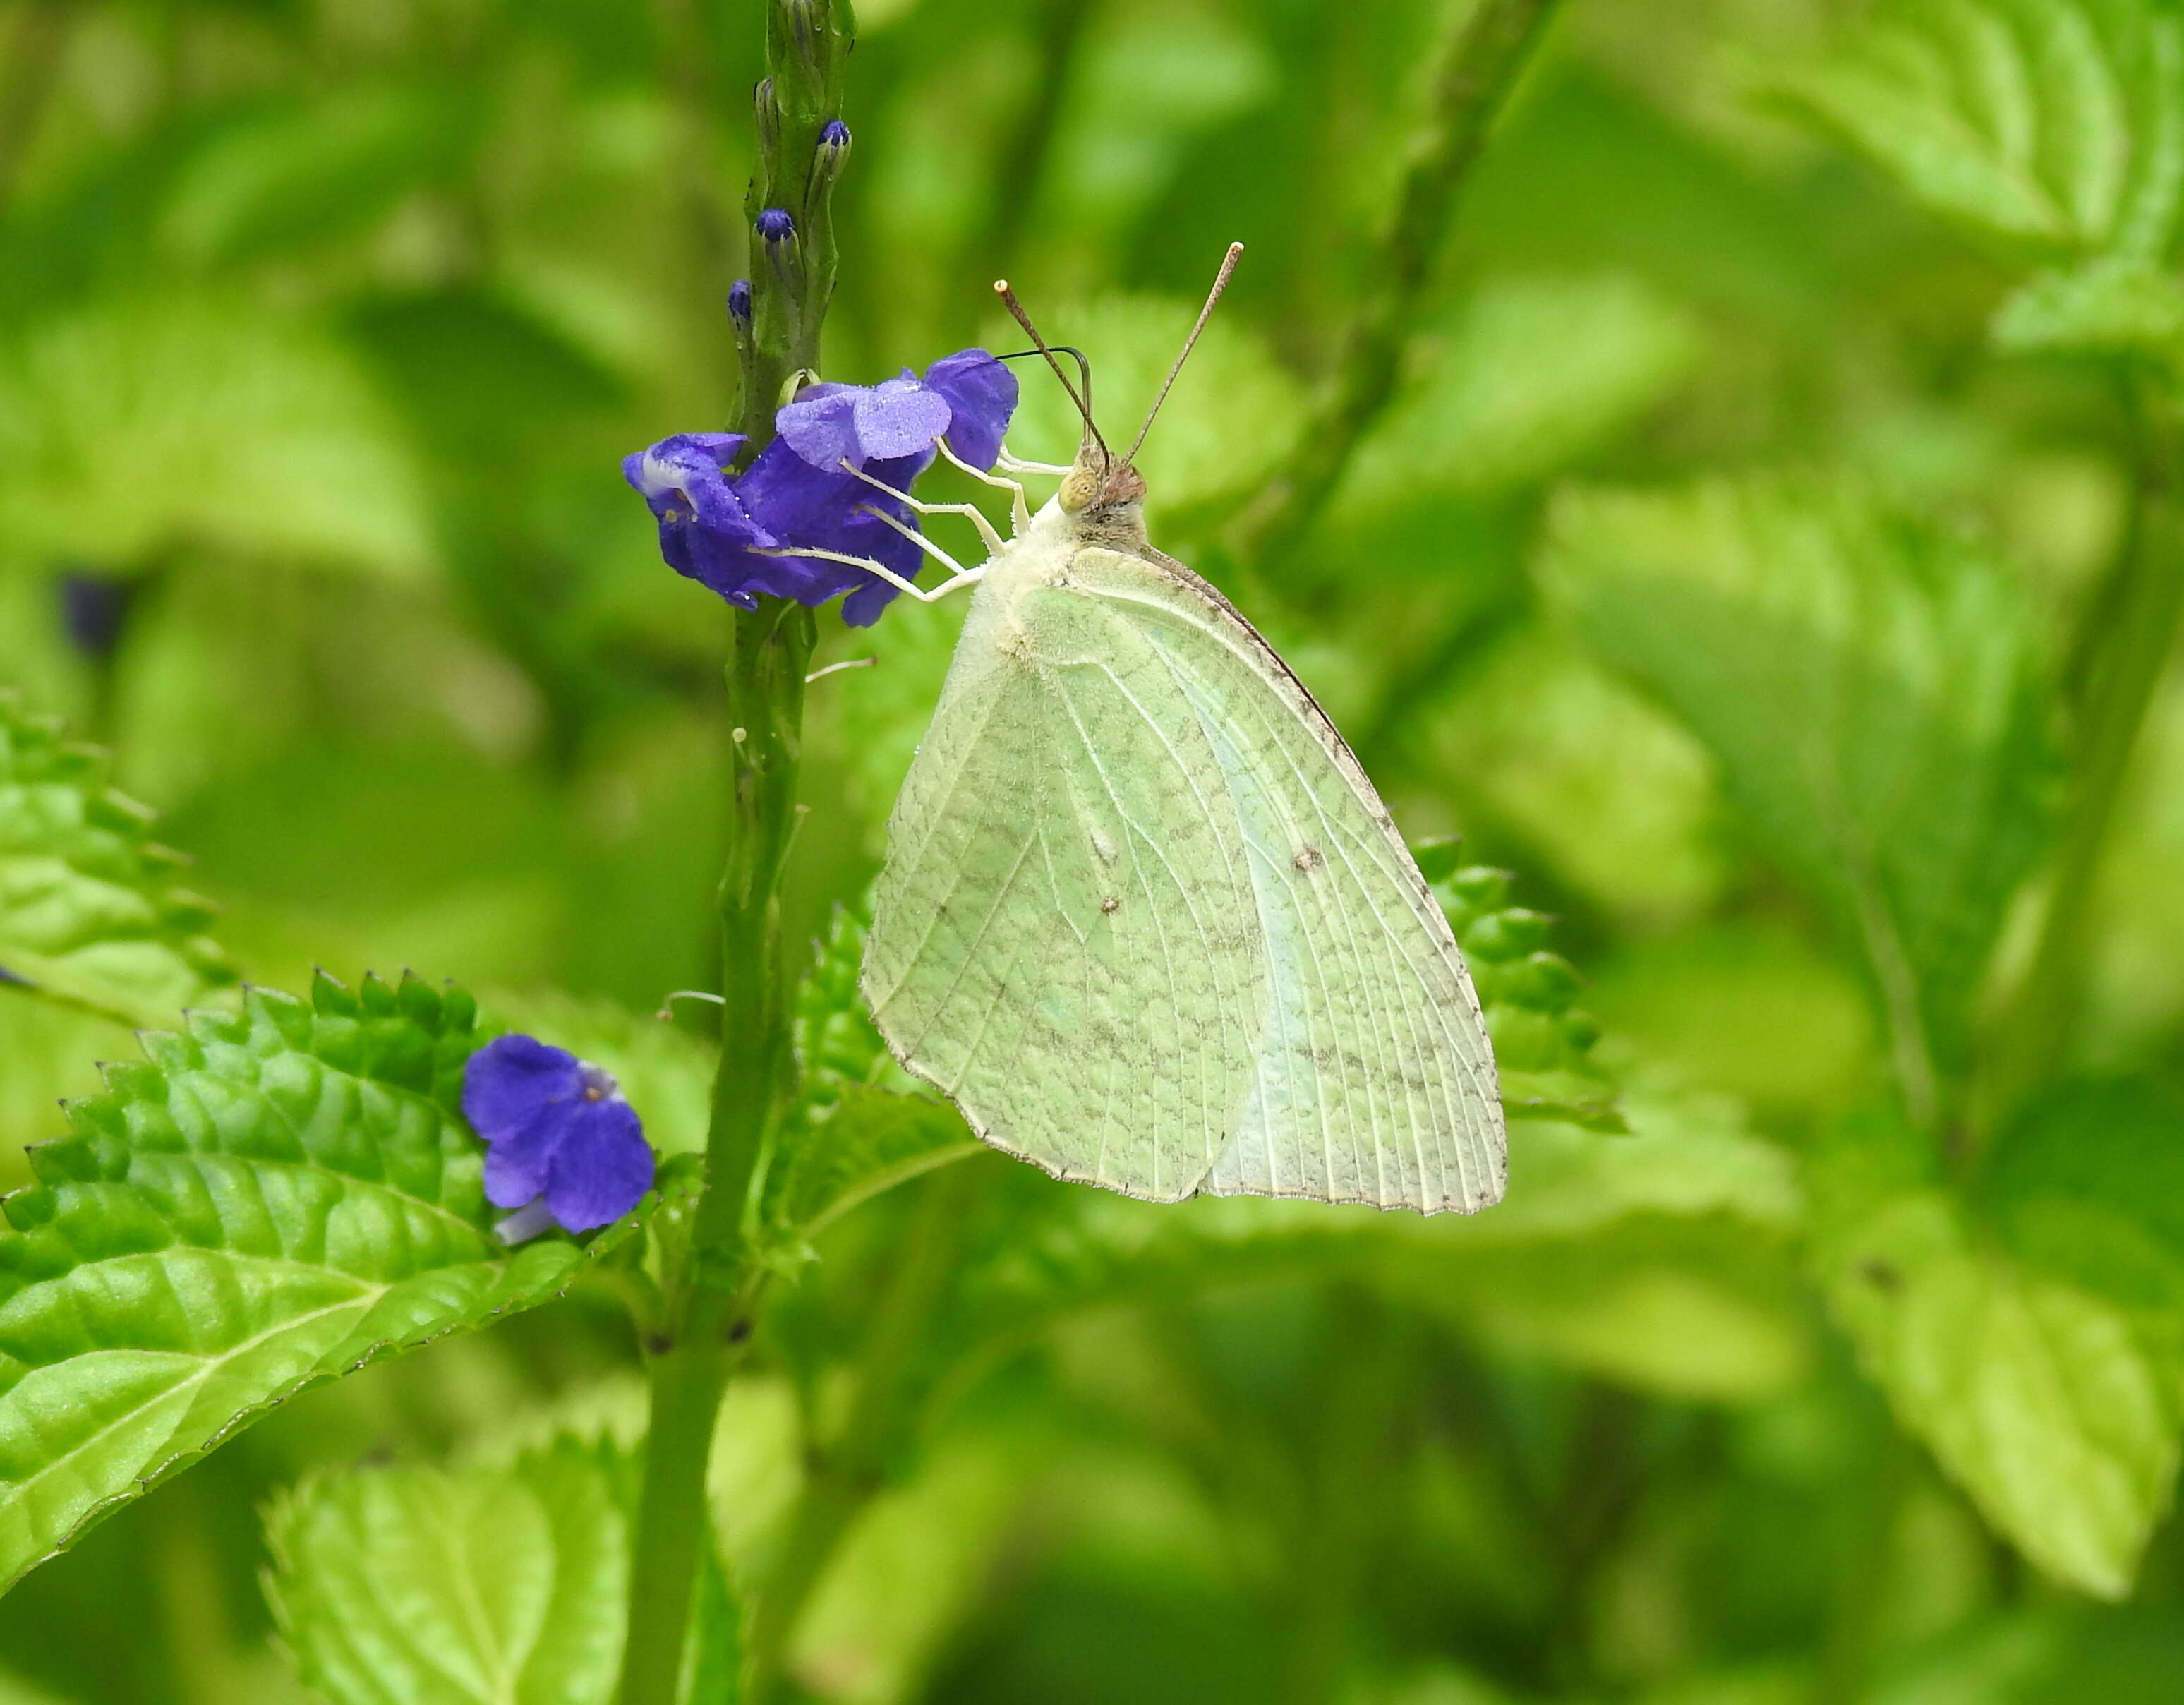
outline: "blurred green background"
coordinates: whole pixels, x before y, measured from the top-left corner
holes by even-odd
[[[2048,1248],[1991,1173],[1963,1269],[2022,1286],[1949,1367],[1868,1318],[1902,1283],[1877,1256],[1849,1302],[1821,1216],[1849,1185],[1815,1163],[1905,1103],[1949,1145],[1983,1023],[2033,947],[2073,673],[2099,667],[2098,589],[2148,524],[2144,355],[2184,320],[2102,341],[2027,332],[2026,287],[2120,243],[2082,213],[2104,148],[2134,183],[2174,81],[2134,82],[2163,6],[1997,1],[1993,53],[2023,51],[2036,137],[2003,187],[1932,170],[1861,121],[1921,73],[1900,53],[1859,81],[1839,43],[1865,8],[1812,0],[1567,0],[1460,209],[1401,381],[1304,549],[1266,566],[1227,548],[1234,521],[1282,460],[1358,301],[1457,5],[1438,0],[866,0],[853,64],[827,376],[868,382],[1000,332],[986,284],[1006,271],[1050,335],[1088,349],[1111,423],[1141,410],[1228,239],[1250,253],[1145,454],[1154,539],[1223,582],[1323,699],[1414,837],[1453,833],[1556,923],[1636,1137],[1517,1123],[1509,1204],[1430,1240],[1351,1210],[1224,1220],[1247,1251],[1142,1259],[1164,1222],[995,1161],[969,1163],[966,1271],[1054,1292],[938,1373],[796,1640],[797,1685],[829,1701],[1580,1701],[2148,1702],[2184,1695],[2184,1545],[2166,1512],[2184,1396],[2184,1237],[2149,1231],[2134,1301]],[[669,432],[727,424],[760,11],[753,0],[14,0],[0,6],[0,681],[114,749],[120,785],[154,805],[253,980],[300,988],[314,967],[453,976],[616,1057],[664,1147],[699,1140],[702,1052],[649,1017],[668,989],[706,986],[722,822],[723,608],[665,568],[619,457]],[[527,1403],[627,1420],[636,1354],[611,1304],[585,1296],[298,1401],[0,1601],[0,1702],[298,1701],[259,1592],[263,1502],[314,1467],[457,1457]],[[2062,1151],[2138,1156],[2125,1182],[2059,1171],[2047,1197],[2184,1215],[2184,683],[2160,686],[2102,852],[2070,1044],[2043,1089]],[[812,687],[792,935],[814,938],[876,869],[884,814],[936,691],[961,605],[823,627],[822,660],[878,659]],[[922,1184],[846,1221],[799,1276],[725,1424],[716,1495],[731,1553],[763,1557]],[[0,1184],[131,1039],[120,1028],[0,993]],[[1928,933],[1909,1016],[1856,921],[1865,856]],[[1886,809],[1841,827],[1797,791],[1827,743],[1880,768]],[[2107,1427],[2121,1373],[2020,1342],[2114,1331],[2156,1394],[2149,1428]],[[1067,407],[1031,374],[1013,449],[1067,456]],[[2070,20],[2131,72],[2084,95]]]

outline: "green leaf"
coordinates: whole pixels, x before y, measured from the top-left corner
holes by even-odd
[[[240,115],[198,148],[179,172],[162,222],[164,237],[176,252],[198,263],[231,263],[285,254],[354,232],[383,215],[417,186],[448,176],[459,168],[480,125],[476,103],[452,89],[365,84],[320,93],[311,98],[264,106]]]
[[[183,1006],[235,980],[233,972],[204,932],[213,911],[174,880],[184,860],[149,840],[153,814],[110,788],[104,755],[64,741],[58,723],[30,716],[14,694],[0,690],[0,972],[56,999],[131,1023],[169,1023]]]
[[[1954,1048],[2008,901],[2038,852],[2045,829],[2049,755],[2035,621],[2022,591],[1992,558],[1968,543],[1890,512],[1843,484],[1752,476],[1658,492],[1582,489],[1564,493],[1552,514],[1546,565],[1596,652],[1658,697],[1713,751],[1727,788],[1774,855],[1807,887],[1861,952],[1893,1034],[1898,1074],[1917,1107],[1932,1109],[1936,1060]]]
[[[1785,74],[1781,84],[1792,97],[1934,209],[1998,234],[2057,248],[2157,256],[2174,237],[2184,172],[2184,23],[2167,0],[1885,0],[1852,25],[1830,53]]]
[[[1747,1402],[1785,1393],[1805,1374],[1812,1357],[1808,1309],[1792,1251],[1805,1206],[1789,1155],[1753,1135],[1734,1103],[1642,1083],[1625,1095],[1630,1135],[1604,1139],[1571,1124],[1526,1123],[1513,1134],[1509,1220],[1486,1215],[1431,1262],[1420,1259],[1408,1272],[1420,1302],[1524,1355],[1640,1390],[1697,1401]]]
[[[1335,525],[1351,524],[1431,492],[1489,495],[1537,481],[1598,447],[1664,398],[1694,368],[1704,344],[1694,316],[1634,277],[1606,276],[1496,278],[1482,286],[1439,326],[1428,327],[1424,363],[1361,449],[1332,512]]]
[[[1886,1124],[1851,1131],[1830,1145],[1817,1168],[1816,1256],[1833,1309],[1905,1425],[1923,1439],[1992,1524],[2049,1574],[2091,1594],[2122,1597],[2173,1490],[2184,1425],[2184,1215],[2178,1211],[2177,1110],[2146,1089],[2120,1085],[2065,1090],[2036,1109],[1997,1146],[1970,1202],[1958,1201],[1931,1181],[1927,1145]]]
[[[977,1142],[953,1107],[923,1090],[895,1064],[864,1010],[859,982],[868,915],[862,907],[838,906],[799,992],[793,1032],[803,1075],[803,1101],[780,1137],[766,1181],[764,1217],[778,1235],[798,1245],[861,1202],[934,1167],[978,1151]]]
[[[634,1461],[611,1445],[563,1437],[504,1466],[449,1470],[409,1466],[326,1475],[305,1482],[268,1512],[268,1541],[277,1566],[267,1582],[273,1612],[304,1680],[337,1705],[608,1705],[615,1688],[624,1639],[637,1476]]]
[[[186,1035],[147,1034],[148,1062],[111,1067],[105,1094],[70,1106],[72,1135],[33,1151],[36,1185],[7,1200],[0,1245],[0,1586],[70,1543],[87,1527],[305,1387],[557,1295],[634,1220],[582,1245],[554,1235],[510,1250],[496,1240],[482,1186],[483,1148],[459,1116],[461,1071],[483,1036],[469,997],[407,979],[397,989],[369,979],[354,994],[322,977],[309,1000],[252,989],[240,1014],[192,1014]]]
[[[1379,1279],[1483,1334],[1623,1383],[1695,1398],[1745,1400],[1780,1390],[1802,1371],[1808,1350],[1789,1250],[1805,1209],[1789,1156],[1748,1133],[1730,1104],[1646,1088],[1632,1093],[1630,1135],[1601,1136],[1567,1124],[1526,1123],[1511,1149],[1511,1190],[1493,1213],[1463,1219],[1333,1211],[1315,1204],[1224,1199],[1157,1207],[1088,1192],[997,1195],[937,1333],[938,1354],[958,1368],[944,1395],[992,1359],[1034,1340],[1063,1320],[1097,1310],[1153,1305],[1232,1287],[1339,1273]]]
[[[2017,1260],[1981,1237],[1941,1191],[1919,1191],[1888,1199],[1829,1251],[1825,1278],[1837,1315],[1904,1425],[1924,1440],[1986,1518],[2034,1562],[2061,1581],[2103,1597],[2122,1597],[2173,1487],[2183,1388],[2173,1363],[2143,1338],[2127,1313],[2092,1293]]]
[[[1425,851],[1440,874],[1431,883],[1463,950],[1494,1045],[1507,1117],[1564,1120],[1605,1133],[1625,1129],[1607,1079],[1589,1059],[1598,1026],[1574,1005],[1585,981],[1569,962],[1544,947],[1552,919],[1510,904],[1512,878],[1507,871],[1456,865],[1452,850],[1429,847]]]
[[[2059,351],[2148,356],[2174,367],[2184,361],[2184,281],[2141,258],[2103,255],[2070,270],[2042,272],[2020,287],[1997,311],[1991,331],[1997,346],[2015,352]]]
[[[1982,1215],[1998,1227],[2014,1253],[2184,1335],[2184,1103],[2157,1084],[2124,1079],[2064,1084],[2036,1102],[2002,1136],[1979,1174],[1975,1199]],[[2184,1370],[2184,1336],[2180,1334],[2180,1370]]]
[[[410,579],[425,573],[436,558],[420,472],[407,442],[350,353],[311,322],[245,301],[164,293],[147,299],[99,299],[0,341],[0,538],[11,554],[134,568],[186,545],[276,560],[322,563]],[[116,446],[126,446],[127,479],[114,477]]]
[[[1646,936],[1705,915],[1726,880],[1716,776],[1709,755],[1688,729],[1591,655],[1575,637],[1542,624],[1503,638],[1422,730],[1444,773],[1463,777],[1465,794],[1513,832],[1560,883]]]

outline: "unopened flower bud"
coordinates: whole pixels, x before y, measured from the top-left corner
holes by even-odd
[[[761,211],[756,221],[756,232],[771,248],[794,239],[796,233],[794,220],[787,210],[780,208],[767,208]]]
[[[815,92],[822,86],[825,72],[823,59],[824,36],[829,22],[825,0],[776,0],[785,46],[795,55],[798,70]]]
[[[749,328],[752,315],[752,294],[749,279],[738,279],[733,283],[727,297],[727,311],[740,331]]]
[[[839,177],[851,145],[851,137],[848,126],[838,118],[831,120],[820,131],[811,166],[810,199],[816,205]]]
[[[781,114],[772,79],[767,76],[755,86],[754,98],[758,145],[762,162],[777,155],[780,145]]]

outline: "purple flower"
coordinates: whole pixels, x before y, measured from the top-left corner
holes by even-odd
[[[738,279],[732,284],[727,298],[727,309],[732,318],[742,326],[748,327],[752,317],[753,306],[750,284],[748,280]]]
[[[783,209],[768,208],[760,211],[756,220],[756,230],[760,237],[771,244],[788,239],[795,235],[795,225],[792,215]]]
[[[485,1194],[493,1206],[518,1211],[498,1228],[503,1238],[512,1244],[555,1224],[576,1233],[606,1225],[632,1209],[653,1184],[655,1157],[642,1134],[641,1120],[605,1071],[526,1034],[500,1036],[474,1054],[466,1064],[462,1100],[464,1115],[488,1146],[484,1171]]]
[[[843,618],[850,626],[869,626],[895,594],[896,588],[857,567],[825,559],[763,554],[805,547],[875,560],[906,580],[916,577],[926,559],[919,546],[873,512],[881,510],[914,529],[912,512],[872,485],[872,479],[900,493],[936,459],[935,443],[944,437],[956,455],[979,468],[991,467],[1017,397],[1016,377],[986,351],[971,348],[935,362],[922,379],[910,372],[872,387],[825,383],[808,387],[777,412],[777,436],[744,473],[727,471],[748,439],[735,434],[678,434],[624,460],[624,476],[646,499],[660,524],[661,552],[669,565],[746,609],[763,593],[816,606],[846,592]]]

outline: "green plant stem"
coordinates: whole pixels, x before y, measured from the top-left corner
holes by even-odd
[[[733,656],[727,674],[733,772],[731,852],[718,896],[723,944],[722,1045],[713,1089],[708,1148],[709,1184],[694,1232],[701,1289],[719,1290],[734,1283],[749,1188],[775,1121],[792,1094],[791,979],[782,930],[779,889],[788,847],[795,826],[805,676],[817,632],[814,611],[793,603],[768,598],[757,610],[736,612]]]
[[[683,1347],[652,1358],[649,1370],[650,1408],[646,1461],[632,1558],[630,1611],[619,1696],[624,1705],[671,1705],[677,1698],[689,1602],[708,1539],[705,1484],[715,1420],[736,1355],[732,1346],[717,1344]]]
[[[812,610],[767,597],[753,610],[736,610],[726,685],[733,772],[727,859],[717,900],[722,944],[721,1045],[712,1093],[704,1186],[666,1299],[666,1327],[651,1350],[652,1421],[636,1531],[620,1705],[676,1705],[692,1600],[710,1531],[704,1490],[714,1423],[728,1381],[751,1336],[766,1273],[749,1244],[754,1200],[774,1134],[798,1094],[791,1027],[793,989],[782,928],[781,885],[795,824],[805,678],[817,631]],[[780,396],[800,369],[816,369],[836,269],[830,198],[848,151],[821,142],[839,110],[843,69],[855,25],[849,0],[771,0],[765,10],[767,73],[755,92],[758,153],[745,209],[755,227],[766,211],[788,215],[788,235],[754,240],[750,322],[737,332],[741,362],[740,423],[755,450],[771,438]],[[686,47],[703,39],[688,0],[660,0],[666,20]],[[702,103],[696,85],[683,92],[687,109]]]
[[[765,1705],[781,1685],[790,1637],[812,1591],[852,1523],[884,1483],[886,1458],[899,1434],[910,1390],[912,1359],[953,1268],[967,1195],[975,1187],[976,1168],[950,1165],[925,1184],[890,1285],[867,1329],[852,1410],[835,1444],[816,1454],[778,1558],[768,1577],[752,1620],[747,1658],[748,1697],[752,1705]]]
[[[756,610],[736,614],[733,655],[727,672],[734,771],[728,861],[721,887],[722,1027],[708,1139],[706,1184],[695,1216],[688,1275],[671,1305],[672,1326],[651,1364],[652,1419],[635,1543],[621,1705],[673,1705],[687,1619],[708,1530],[704,1486],[714,1417],[749,1333],[759,1290],[749,1271],[746,1219],[755,1180],[778,1120],[794,1095],[790,980],[781,923],[780,880],[795,820],[804,686],[816,626],[810,609],[770,598]]]
[[[1990,1133],[2065,1066],[2087,968],[2101,864],[2149,706],[2174,648],[2184,601],[2184,515],[2180,517],[2167,473],[2179,447],[2174,425],[2146,404],[2140,409],[2137,482],[2131,526],[2105,584],[2091,597],[2087,619],[2105,631],[2088,633],[2080,652],[2088,660],[2074,741],[2069,809],[2052,875],[2048,911],[2028,968],[1994,1032],[1980,1126]]]
[[[1337,485],[1364,433],[1390,400],[1420,301],[1462,187],[1482,153],[1492,126],[1554,8],[1555,0],[1481,0],[1457,30],[1437,81],[1433,108],[1405,178],[1396,215],[1369,276],[1365,298],[1346,335],[1333,382],[1301,432],[1291,457],[1239,521],[1236,549],[1263,570],[1285,558],[1301,543]]]

